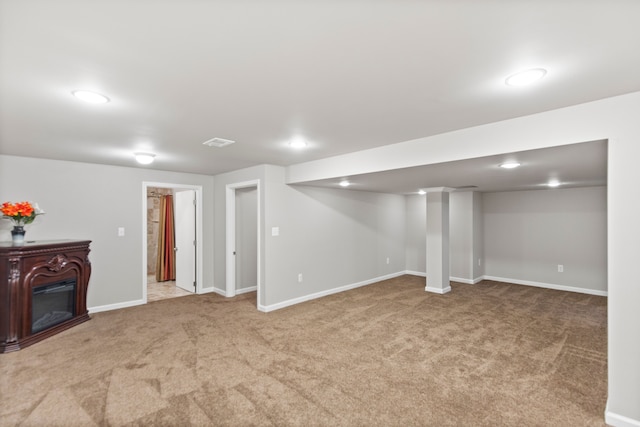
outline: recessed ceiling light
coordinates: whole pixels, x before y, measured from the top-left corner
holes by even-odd
[[[75,97],[86,102],[94,104],[103,104],[109,102],[109,98],[101,94],[95,92],[83,90],[78,90],[71,92]]]
[[[507,169],[511,169],[519,167],[521,164],[518,162],[506,162],[499,165],[502,168]]]
[[[303,138],[299,137],[296,137],[289,142],[289,146],[296,149],[301,149],[306,147],[307,143]]]
[[[525,86],[533,83],[539,80],[545,76],[547,71],[541,68],[535,68],[522,71],[514,74],[506,78],[505,83],[510,86]]]
[[[145,165],[150,164],[154,161],[155,155],[156,154],[139,152],[134,154],[137,162]]]
[[[418,192],[419,195],[425,195],[426,193],[426,191],[422,189],[421,188]]]
[[[338,184],[342,187],[347,187],[351,185],[351,183],[347,180],[343,180]]]
[[[548,186],[553,188],[556,187],[560,186],[560,182],[559,181],[554,179],[555,180],[550,180],[547,184]]]

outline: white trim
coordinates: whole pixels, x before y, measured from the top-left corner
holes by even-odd
[[[258,296],[257,301],[258,309],[260,309],[260,302],[262,299],[262,285],[261,234],[261,180],[251,180],[226,185],[226,193],[225,197],[226,211],[226,218],[225,222],[226,226],[226,289],[225,296],[232,297],[238,293],[236,289],[236,276],[235,257],[234,253],[235,249],[235,218],[236,204],[235,193],[236,189],[256,187],[257,193],[257,284],[256,288]]]
[[[482,276],[474,279],[467,279],[459,278],[451,276],[449,281],[453,281],[468,284],[476,284],[483,280],[484,279]],[[422,272],[407,270],[403,273],[410,275],[412,275],[426,278],[426,273]]]
[[[168,188],[174,190],[194,190],[196,199],[196,277],[196,286],[195,293],[199,294],[203,293],[203,205],[203,185],[195,185],[152,182],[144,181],[142,183],[142,292],[142,300],[144,305],[148,301],[147,294],[147,221],[147,191],[149,187],[158,188]]]
[[[238,295],[255,291],[257,291],[257,286],[253,286],[253,287],[242,288],[240,289],[236,289],[236,295]]]
[[[457,277],[450,276],[450,281],[467,284],[476,284],[483,279],[480,278],[472,279],[459,278]]]
[[[601,296],[609,296],[607,291],[596,290],[585,288],[572,287],[563,285],[551,284],[531,281],[483,275],[472,280],[453,277],[450,277],[450,281],[453,281],[468,284],[476,284],[484,280],[490,280],[514,284],[538,287],[543,288],[566,291]],[[405,274],[413,275],[422,277],[426,277],[426,273],[417,271],[405,270]]]
[[[449,286],[448,286],[445,288],[435,288],[427,286],[425,287],[425,291],[439,294],[443,294],[447,293],[451,291],[451,287]]]
[[[213,293],[221,290],[218,290],[214,287],[207,287],[202,289],[200,293],[202,294]],[[223,290],[222,292],[224,292]]]
[[[587,294],[601,296],[605,296],[609,295],[607,291],[595,290],[591,289],[574,287],[562,285],[552,284],[530,281],[499,277],[483,275],[483,280],[491,280],[500,282],[504,282],[514,284],[531,286],[550,289],[566,291]]]
[[[374,283],[381,281],[390,279],[404,275],[404,271],[394,273],[359,282],[331,289],[303,296],[284,301],[279,303],[268,305],[262,305],[258,304],[258,310],[265,312],[269,312],[304,302],[353,289]]]
[[[640,427],[640,420],[635,420],[625,416],[614,413],[609,410],[609,402],[607,401],[605,412],[605,420],[606,424],[616,427]]]
[[[89,314],[125,308],[146,304],[146,299],[141,299],[139,300],[129,301],[125,302],[105,305],[100,306],[90,307],[88,309]]]
[[[209,293],[215,293],[225,297],[227,296],[225,290],[217,288],[213,287],[215,288],[208,288],[207,291]]]
[[[426,273],[424,272],[413,271],[409,270],[405,270],[404,273],[405,274],[417,276],[421,277],[425,277],[426,279]]]

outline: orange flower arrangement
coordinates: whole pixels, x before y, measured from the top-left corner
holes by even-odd
[[[39,215],[46,213],[38,207],[37,203],[33,206],[30,202],[24,201],[26,202],[19,202],[15,203],[7,202],[3,203],[0,209],[3,215],[3,218],[12,220],[16,225],[20,226],[32,223],[38,214]]]

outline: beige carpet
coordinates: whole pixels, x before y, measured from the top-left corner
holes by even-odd
[[[453,283],[451,294],[439,295],[424,292],[424,278],[405,276],[269,313],[257,312],[254,293],[228,299],[212,294],[159,301],[143,306],[92,315],[92,320],[18,352],[1,355],[0,425],[49,426],[96,425],[371,426],[463,425],[468,426],[602,426],[606,394],[606,298],[492,282],[469,285]]]

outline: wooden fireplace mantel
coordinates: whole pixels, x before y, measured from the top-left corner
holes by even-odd
[[[88,257],[90,241],[85,240],[28,241],[18,247],[10,242],[0,242],[0,353],[18,350],[90,319],[86,306],[87,287],[91,273],[91,265]],[[75,309],[72,317],[60,323],[36,333],[31,333],[32,311],[32,289],[36,287],[63,279],[76,279],[75,296]]]

